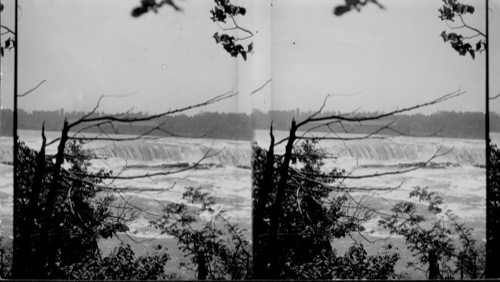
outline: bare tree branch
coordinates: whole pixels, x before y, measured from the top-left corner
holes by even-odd
[[[251,92],[250,95],[252,95],[256,93],[262,89],[269,83],[273,80],[271,79],[269,79],[269,80],[265,82],[262,86]]]
[[[390,116],[397,114],[414,110],[420,108],[436,104],[462,95],[467,92],[459,90],[446,94],[434,100],[421,104],[416,105],[414,106],[392,111],[384,114],[377,115],[366,117],[349,117],[337,115],[332,115],[321,117],[310,117],[303,121],[298,123],[297,128],[311,122],[325,121],[332,120],[338,120],[350,122],[359,122],[366,121],[375,120]]]
[[[230,98],[236,96],[239,92],[230,91],[223,94],[218,95],[203,102],[197,104],[171,110],[157,114],[145,117],[125,117],[121,118],[117,116],[109,116],[97,117],[91,118],[90,115],[95,112],[95,111],[99,105],[100,100],[105,97],[101,97],[98,103],[94,109],[90,113],[74,122],[68,125],[70,129],[84,122],[111,121],[127,123],[143,121],[148,121],[156,119],[162,117],[182,112],[216,103]]]
[[[187,167],[176,170],[172,170],[159,172],[155,173],[148,173],[136,175],[127,176],[115,175],[93,175],[74,173],[75,177],[88,177],[90,176],[95,178],[104,179],[108,179],[127,180],[145,178],[149,178],[157,176],[163,176],[175,174],[195,169],[199,167],[200,163],[206,159],[214,156],[220,153],[220,151],[214,154],[210,154],[212,148],[209,148],[205,154],[196,162],[192,165]]]
[[[463,27],[467,28],[476,32],[486,38],[486,34],[478,29],[469,25],[465,23],[461,14],[457,14],[461,21],[463,25]]]
[[[489,98],[490,100],[494,100],[500,97],[500,94],[498,94],[494,96]]]
[[[235,28],[237,28],[237,29],[247,33],[248,35],[248,36],[241,38],[236,38],[235,41],[239,41],[248,39],[254,36],[254,35],[251,31],[240,26],[238,24],[234,18],[234,16],[230,15],[229,15],[233,22]]]
[[[358,175],[348,175],[330,176],[326,176],[327,178],[338,179],[361,179],[378,177],[390,175],[395,175],[407,173],[413,171],[424,168],[433,160],[437,158],[445,155],[451,152],[455,148],[452,148],[442,153],[438,153],[442,150],[442,145],[441,145],[432,156],[427,160],[425,162],[416,164],[415,167],[407,169],[387,172],[380,172],[382,173],[377,172],[372,174]],[[301,172],[293,168],[290,169],[297,173],[306,176],[309,180],[313,180],[309,177],[326,177],[323,175],[319,175]]]
[[[13,35],[15,35],[15,32],[10,29],[9,27],[2,25],[0,25],[0,28],[2,28],[6,30],[6,31],[1,33],[1,35],[4,35],[10,33]]]
[[[42,80],[38,85],[22,94],[18,94],[18,97],[23,97],[29,94],[34,91],[38,88],[44,83],[46,82],[46,80]]]
[[[348,133],[342,122],[352,122],[361,123],[364,121],[378,120],[383,118],[410,111],[420,108],[436,104],[462,95],[467,92],[460,89],[453,92],[443,95],[438,98],[428,102],[420,104],[414,106],[392,111],[387,113],[365,117],[342,115],[332,115],[316,117],[324,107],[328,96],[326,97],[322,106],[319,111],[315,112],[306,119],[301,122],[297,123],[297,128],[310,123],[323,122],[310,128],[301,136],[295,139],[321,139],[319,138],[310,138],[303,136],[314,129],[317,129],[323,127],[328,127],[330,131],[336,134],[329,125],[336,123],[343,127],[345,133]],[[370,133],[364,137],[359,138],[355,137],[336,138],[330,137],[326,139],[335,140],[346,140],[344,141],[367,139],[378,133],[384,129],[390,130],[404,136],[411,135],[400,132],[388,126],[392,123],[389,124]],[[286,137],[275,143],[276,146],[288,140],[288,137]],[[436,134],[444,129],[442,127],[440,130],[432,134]]]
[[[90,117],[96,112],[100,105],[102,99],[109,97],[123,97],[126,95],[101,95],[95,107],[88,113],[82,117],[67,126],[71,129],[83,123],[94,123],[83,128],[87,129],[106,124],[110,124],[114,122],[121,123],[131,123],[155,120],[156,119],[170,115],[213,104],[236,96],[239,92],[228,91],[228,92],[215,96],[203,102],[194,105],[167,111],[162,113],[144,117],[127,117],[127,113],[116,115],[109,115],[97,117]],[[135,140],[139,138],[115,138],[107,137],[100,140],[117,141]],[[174,134],[162,128],[161,129],[160,125],[153,128],[146,133],[141,134],[141,137],[156,130],[162,131],[168,134]],[[71,139],[78,140],[76,139],[87,140],[99,140],[99,138],[90,138],[84,137],[78,138],[74,136],[69,138]],[[56,138],[46,144],[48,146],[60,140],[60,138]],[[77,133],[82,132],[81,128]]]

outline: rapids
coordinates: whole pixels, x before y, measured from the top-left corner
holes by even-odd
[[[368,192],[383,210],[389,206],[383,203],[407,200],[409,191],[415,186],[426,187],[441,194],[448,206],[482,233],[484,232],[485,209],[485,174],[484,170],[485,156],[483,140],[378,136],[382,139],[359,140],[346,142],[327,140],[318,143],[331,157],[325,160],[325,169],[335,167],[345,169],[353,175],[387,172],[403,168],[413,164],[429,160],[436,152],[445,154],[432,160],[434,163],[445,164],[404,174],[357,180],[346,180],[343,184],[347,186],[364,187],[393,187],[401,185],[397,190],[382,192]],[[209,155],[202,163],[210,164],[202,169],[154,178],[148,178],[118,181],[114,183],[119,186],[135,188],[134,192],[128,192],[123,194],[138,203],[152,207],[160,202],[181,201],[184,188],[190,186],[204,187],[207,191],[216,196],[221,208],[225,209],[232,218],[246,227],[251,228],[251,147],[249,141],[198,139],[172,137],[170,138],[156,138],[119,142],[97,141],[87,143],[85,147],[95,152],[100,158],[94,162],[95,169],[103,168],[122,171],[123,175],[141,174],[171,169],[177,165],[192,164]],[[12,138],[2,137],[0,145],[0,158],[2,173],[2,184],[0,189],[4,198],[1,202],[3,217],[12,215],[11,206],[6,200],[12,200],[12,167],[9,163],[12,159]],[[129,226],[136,236],[145,237],[158,236],[148,227],[147,218],[140,218]],[[30,147],[38,150],[41,143],[40,132],[21,130],[18,135]],[[266,148],[269,143],[268,131],[257,130],[254,135],[255,141],[260,146]],[[286,136],[287,132],[275,131],[276,141]],[[47,132],[48,140],[58,137],[58,132]],[[57,145],[53,144],[47,149],[48,153],[54,153]],[[492,133],[492,139],[498,143],[500,134]],[[282,153],[284,149],[284,143],[276,149],[276,153]],[[371,232],[383,232],[373,224]],[[158,192],[145,191],[150,188],[164,189]],[[4,224],[11,221],[4,219]]]

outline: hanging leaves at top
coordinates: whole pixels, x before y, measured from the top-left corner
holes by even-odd
[[[439,16],[441,20],[445,20],[454,21],[454,17],[458,14],[463,15],[468,13],[473,14],[475,10],[473,6],[462,4],[460,3],[456,0],[443,0],[444,5],[438,11],[440,12],[440,16]]]
[[[230,3],[230,0],[214,0],[215,6],[210,12],[212,21],[216,23],[222,23],[227,24],[226,20],[230,18],[234,27],[229,30],[239,30],[249,34],[249,36],[242,38],[237,38],[233,36],[226,34],[219,34],[217,31],[213,36],[217,44],[222,44],[224,49],[233,57],[238,57],[236,56],[241,55],[246,62],[247,54],[252,52],[253,48],[253,43],[250,43],[246,48],[241,44],[237,44],[237,41],[241,41],[249,38],[253,36],[251,32],[239,26],[234,18],[239,15],[245,16],[247,10],[243,7],[234,5]]]
[[[225,23],[225,21],[228,15],[233,17],[238,15],[240,14],[244,16],[246,13],[246,9],[243,7],[232,5],[229,0],[213,0],[216,4],[216,6],[210,11],[212,15],[211,19],[215,22],[221,22]]]
[[[157,0],[141,0],[141,2],[140,6],[134,8],[131,13],[132,16],[137,18],[149,12],[150,11],[154,11],[152,12],[157,13],[159,8],[165,5],[171,6],[174,10],[178,11],[182,11],[182,9],[178,6],[176,4],[173,0],[162,0],[158,2],[155,1]]]
[[[220,34],[216,33],[212,36],[215,38],[217,44],[222,44],[224,49],[233,57],[237,57],[240,54],[245,61],[247,58],[247,54],[253,52],[253,43],[251,42],[246,48],[241,44],[237,44],[238,41],[242,41],[253,37],[253,33],[245,28],[239,26],[235,19],[236,16],[244,16],[247,12],[244,7],[234,5],[230,3],[230,0],[214,0],[216,6],[210,11],[211,15],[210,19],[216,23],[231,24],[232,26],[228,28],[220,28],[224,30],[236,30],[244,32],[247,35],[243,37],[237,37],[226,34]],[[149,12],[158,13],[159,9],[164,5],[170,6],[177,11],[183,11],[180,7],[176,5],[175,0],[141,0],[140,5],[136,7],[131,11],[131,15],[136,18],[140,17]],[[226,22],[229,17],[231,23]]]
[[[438,10],[440,14],[439,17],[442,21],[449,21],[453,22],[457,16],[463,25],[451,27],[448,22],[448,26],[453,29],[461,29],[475,32],[471,35],[464,36],[453,32],[449,33],[444,31],[439,35],[443,38],[444,42],[449,42],[452,48],[458,52],[462,56],[469,54],[474,60],[475,58],[476,52],[482,52],[486,50],[486,35],[478,29],[466,24],[462,16],[466,14],[473,14],[475,10],[473,6],[462,4],[457,1],[459,0],[443,0],[443,6]],[[469,40],[478,36],[482,36],[484,39],[479,40],[473,48],[474,43]]]

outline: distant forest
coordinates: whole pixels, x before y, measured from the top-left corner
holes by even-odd
[[[313,112],[302,112],[298,109],[290,111],[277,111],[263,112],[259,110],[254,110],[251,115],[240,113],[203,112],[192,116],[182,115],[175,115],[168,118],[162,127],[163,131],[155,131],[150,135],[163,136],[171,136],[200,137],[224,139],[251,140],[253,129],[268,129],[271,121],[275,130],[288,130],[292,117],[299,121],[309,117]],[[362,125],[355,123],[346,123],[343,127],[339,125],[332,125],[332,129],[338,132],[361,133],[371,133],[387,123],[393,121],[391,127],[397,131],[385,130],[379,134],[395,135],[399,132],[415,136],[426,136],[433,135],[442,137],[484,139],[484,114],[477,112],[458,112],[442,111],[429,115],[418,114],[408,115],[399,115],[389,118],[366,123]],[[64,118],[73,121],[83,116],[86,112],[64,112],[64,110],[48,111],[37,111],[29,112],[18,109],[18,129],[40,130],[44,121],[46,130],[51,131],[60,131],[63,125]],[[113,128],[105,126],[101,128],[104,132],[109,133],[130,134],[138,134],[146,131],[151,128],[152,123],[146,122],[132,126],[127,124]],[[7,136],[12,135],[13,113],[11,109],[1,109],[1,135]],[[500,132],[500,116],[492,111],[490,115],[491,132]],[[359,117],[381,114],[380,112],[360,112],[355,115]],[[147,113],[131,113],[130,116],[147,117]],[[339,112],[326,112],[321,115],[343,115]],[[97,116],[106,115],[101,112],[93,114]],[[101,132],[97,130],[87,132]]]

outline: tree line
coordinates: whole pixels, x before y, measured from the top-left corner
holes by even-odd
[[[170,130],[152,132],[151,135],[160,136],[171,136],[202,137],[224,139],[250,140],[254,129],[266,130],[271,121],[275,130],[289,130],[289,122],[292,118],[303,119],[312,114],[312,111],[302,111],[298,110],[281,111],[277,110],[266,112],[255,110],[249,115],[244,113],[232,113],[204,112],[189,116],[185,114],[173,115],[166,120],[165,127]],[[349,128],[343,128],[339,125],[332,124],[332,128],[339,133],[346,131],[363,134],[372,132],[382,124],[388,122],[392,122],[391,129],[382,130],[379,134],[394,135],[403,133],[413,136],[426,136],[433,135],[441,137],[484,139],[484,113],[475,112],[440,111],[429,115],[419,113],[413,114],[401,114],[362,124],[345,125]],[[83,111],[65,112],[61,110],[47,111],[38,111],[28,112],[19,108],[18,112],[19,120],[18,128],[28,130],[39,130],[44,122],[47,131],[58,131],[62,127],[64,119],[75,120],[85,115]],[[85,132],[101,133],[136,134],[145,130],[151,125],[146,122],[130,125],[119,126],[115,128],[108,126],[102,126]],[[12,110],[1,109],[1,135],[9,135],[12,131]],[[491,132],[500,132],[500,115],[494,112],[490,112]],[[364,117],[381,114],[376,110],[375,112],[361,112],[350,115],[354,117]],[[140,112],[127,114],[132,117],[148,117],[149,113]],[[344,113],[333,111],[326,111],[321,115],[347,115]],[[103,111],[92,114],[97,117],[107,115]],[[325,131],[323,128],[317,131]]]
[[[183,114],[173,115],[165,119],[161,129],[150,132],[148,135],[160,136],[164,137],[169,136],[178,136],[196,138],[202,137],[207,138],[242,140],[249,140],[252,138],[253,126],[251,116],[240,113],[201,112],[201,113],[191,116]],[[65,112],[63,110],[47,111],[37,111],[29,112],[19,109],[18,112],[18,129],[23,130],[40,130],[43,123],[47,131],[58,131],[62,128],[65,118],[69,121],[73,121],[85,116],[86,112],[81,111]],[[153,126],[155,122],[147,121],[131,124],[124,124],[113,126],[106,124],[96,127],[83,130],[82,132],[89,133],[124,134],[132,135],[143,133]],[[12,110],[1,110],[2,128],[2,135],[10,135],[12,131]],[[146,118],[153,115],[146,113],[140,112],[138,113],[126,113],[129,118]],[[102,117],[110,114],[102,112],[96,112],[90,117]],[[79,130],[83,127],[77,126],[74,130]]]
[[[395,135],[403,133],[413,136],[428,136],[434,134],[435,136],[457,138],[484,139],[484,127],[485,117],[484,113],[478,112],[439,111],[428,115],[419,113],[409,114],[400,114],[383,118],[376,121],[372,121],[361,124],[344,125],[344,128],[338,124],[332,124],[331,127],[334,131],[341,133],[342,132],[357,133],[363,134],[372,132],[387,122],[391,122],[391,130],[386,129],[378,133],[382,134]],[[288,130],[290,119],[302,120],[313,114],[313,111],[301,111],[297,109],[286,111],[271,111],[266,113],[258,110],[252,111],[252,118],[256,129],[267,129],[271,121],[275,130]],[[349,116],[355,118],[363,118],[369,116],[376,116],[384,113],[379,111],[369,112],[345,113],[338,111],[326,111],[318,116]],[[491,131],[496,132],[500,132],[500,116],[496,113],[490,112],[491,126]],[[315,131],[330,131],[330,129],[322,128]],[[305,126],[305,130],[315,125]]]

